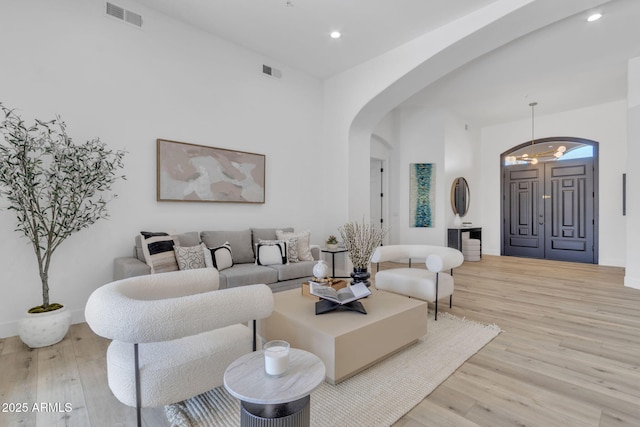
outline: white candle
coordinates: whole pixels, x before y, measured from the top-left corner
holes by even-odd
[[[265,344],[265,370],[267,374],[275,376],[282,375],[287,371],[289,362],[289,344],[283,341],[273,341]]]

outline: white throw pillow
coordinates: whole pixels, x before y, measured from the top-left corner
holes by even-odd
[[[299,262],[297,244],[297,238],[291,238],[284,240],[271,240],[259,239],[258,243],[271,244],[275,244],[279,243],[284,242],[286,243],[287,255],[287,259],[288,263],[295,263]]]
[[[233,266],[233,259],[231,247],[228,241],[224,243],[224,244],[218,247],[209,249],[211,256],[213,267],[220,271],[229,268]]]
[[[287,250],[285,241],[262,241],[256,244],[256,265],[277,265],[288,264]]]
[[[276,235],[278,239],[286,241],[293,238],[297,238],[297,245],[298,259],[301,261],[313,261],[314,259],[310,247],[310,231],[294,232],[285,232],[281,230],[276,230]]]

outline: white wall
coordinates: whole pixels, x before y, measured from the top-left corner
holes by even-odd
[[[27,2],[3,2],[0,18],[0,37],[4,40],[0,102],[20,110],[25,118],[50,118],[59,113],[67,123],[70,135],[80,142],[98,136],[113,148],[124,148],[129,152],[125,159],[127,180],[116,185],[120,198],[110,206],[111,218],[73,236],[58,249],[50,272],[51,298],[68,306],[73,312],[75,322],[82,321],[85,301],[95,288],[111,280],[113,258],[131,254],[134,235],[142,229],[182,231],[209,229],[243,229],[253,226],[287,226],[311,230],[313,243],[321,243],[326,236],[322,216],[312,211],[324,182],[309,170],[309,159],[318,158],[323,149],[319,136],[322,132],[323,89],[320,81],[254,53],[123,0],[117,4],[143,14],[144,24],[142,30],[104,15],[103,1],[69,0],[31,0]],[[266,204],[160,203],[155,201],[156,171],[155,138],[162,138],[266,154]],[[5,260],[0,271],[0,299],[5,303],[0,314],[0,337],[15,335],[15,322],[26,309],[41,303],[37,266],[28,241],[14,232],[14,215],[3,208],[0,212],[0,259]],[[261,75],[263,62],[283,70],[281,80]]]
[[[392,140],[394,148],[391,160],[389,182],[390,220],[389,240],[391,244],[403,243],[408,244],[429,244],[440,245],[445,244],[445,228],[448,224],[443,198],[448,192],[446,184],[444,154],[445,128],[444,124],[445,112],[441,110],[406,108],[398,108],[390,114],[394,123]],[[409,165],[413,163],[433,163],[435,167],[435,185],[430,190],[435,193],[436,202],[432,213],[435,227],[423,228],[409,227],[409,183],[410,171]]]
[[[627,244],[625,280],[625,285],[640,289],[640,243],[637,238],[640,234],[640,191],[640,173],[636,164],[640,154],[640,56],[629,61],[628,68],[628,103],[627,107],[628,121],[628,136],[626,161],[627,183],[627,209],[626,222],[627,226],[626,235],[631,236],[627,240]]]
[[[625,171],[625,163],[622,159],[627,159],[627,103],[623,100],[551,115],[544,115],[544,105],[538,106],[535,123],[535,139],[556,136],[570,136],[599,141],[599,265],[624,266],[626,261],[625,243],[626,239],[626,219],[622,214],[622,193],[621,189],[622,175]],[[500,255],[500,174],[499,159],[502,152],[531,139],[531,120],[525,120],[484,128],[481,132],[481,187],[476,192],[482,201],[483,253]]]
[[[468,184],[470,192],[469,205],[469,210],[463,218],[464,222],[470,222],[474,225],[481,226],[481,213],[482,199],[478,197],[481,186],[479,169],[477,163],[480,152],[479,132],[469,127],[463,119],[449,112],[446,119],[445,128],[445,187],[442,201],[445,206],[446,227],[452,226],[454,215],[451,205],[451,187],[456,177],[464,177]]]

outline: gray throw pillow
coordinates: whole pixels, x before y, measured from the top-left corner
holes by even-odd
[[[231,248],[233,259],[233,264],[250,263],[254,263],[254,254],[252,246],[251,230],[247,229],[248,230],[234,231],[202,231],[200,235],[203,243],[209,248],[216,248],[223,245],[228,242],[228,243]]]

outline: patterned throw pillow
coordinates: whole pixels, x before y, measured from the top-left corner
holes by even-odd
[[[277,265],[288,264],[287,251],[287,244],[283,241],[268,241],[262,240],[256,244],[256,265]]]
[[[142,249],[145,261],[150,268],[152,274],[164,272],[175,271],[179,269],[173,248],[177,241],[175,237],[162,232],[145,232],[141,232],[142,238]]]
[[[174,250],[179,269],[184,270],[204,268],[206,267],[205,258],[205,251],[209,250],[202,243],[201,245],[186,247],[174,246]]]
[[[229,242],[225,242],[224,244],[218,247],[209,249],[211,256],[214,269],[215,268],[219,271],[229,268],[233,266],[233,256],[231,248]]]
[[[297,245],[298,259],[301,261],[313,261],[314,259],[310,247],[310,231],[297,232],[285,232],[282,230],[276,230],[276,235],[279,240],[288,240],[292,238],[297,238]]]
[[[291,263],[295,263],[299,262],[298,247],[298,239],[295,237],[291,237],[293,238],[289,238],[286,242],[287,252],[288,261]]]

